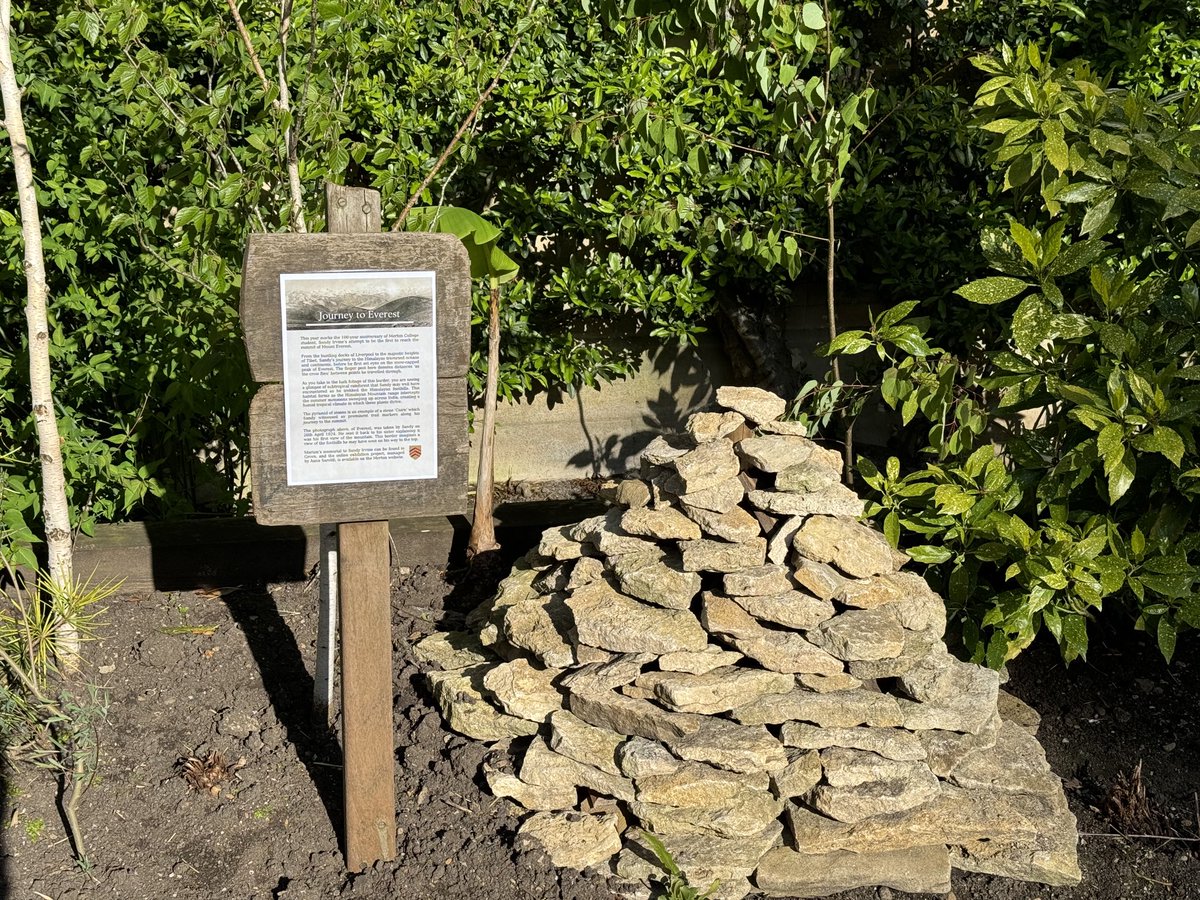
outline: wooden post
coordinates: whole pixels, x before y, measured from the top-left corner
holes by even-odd
[[[339,525],[339,573],[344,786],[346,863],[349,870],[360,871],[377,861],[396,858],[396,821],[394,783],[393,695],[391,651],[389,536],[387,521],[343,524]]]
[[[346,868],[357,872],[380,860],[394,860],[396,853],[396,820],[394,786],[394,737],[392,723],[393,690],[390,602],[390,541],[387,521],[338,524],[338,599],[340,624],[345,842]],[[380,195],[377,191],[326,184],[327,231],[334,233],[379,232],[381,225]]]

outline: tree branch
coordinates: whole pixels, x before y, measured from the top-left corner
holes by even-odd
[[[492,81],[480,96],[457,130],[451,141],[437,160],[432,168],[412,195],[391,228],[392,231],[400,231],[409,214],[437,174],[445,164],[480,111],[499,83],[503,74],[511,62],[522,40],[522,36],[517,34],[508,52],[500,64]],[[532,0],[526,14],[531,14],[539,0]]]
[[[291,229],[300,233],[307,232],[303,207],[303,196],[298,165],[298,149],[295,129],[290,124],[282,130],[285,149],[286,166],[291,202]],[[278,108],[284,116],[290,116],[290,97],[287,79],[287,44],[291,23],[293,0],[281,0],[280,12],[281,16],[279,33],[281,46],[277,64],[279,89]]]
[[[236,0],[227,0],[227,4],[234,20],[239,34],[246,49],[252,65],[260,81],[264,94],[269,93],[269,82],[255,50],[249,33],[240,14]]]
[[[12,59],[11,42],[11,0],[0,0],[0,94],[3,100],[4,124],[10,143],[19,204],[23,244],[27,302],[25,312],[29,346],[30,397],[42,474],[42,511],[48,554],[49,580],[57,587],[69,592],[73,581],[72,537],[61,442],[54,402],[49,341],[48,305],[49,289],[47,284],[40,217],[31,157],[21,106],[21,96]],[[69,671],[78,663],[79,633],[64,622],[56,629],[63,653],[61,663]]]

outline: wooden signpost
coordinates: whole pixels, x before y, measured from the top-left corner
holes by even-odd
[[[252,375],[262,385],[250,405],[251,469],[255,516],[260,523],[274,525],[337,523],[338,599],[340,613],[346,864],[356,871],[396,854],[392,699],[389,519],[466,513],[468,449],[466,376],[469,363],[470,265],[465,246],[451,234],[380,233],[379,194],[374,191],[327,185],[328,234],[254,234],[245,252],[240,313]],[[330,593],[321,612],[319,643],[328,643],[334,630]],[[318,689],[332,671],[317,673]]]

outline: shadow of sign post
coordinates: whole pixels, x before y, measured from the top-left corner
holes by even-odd
[[[252,487],[255,518],[265,525],[337,524],[337,593],[340,624],[344,776],[344,846],[347,869],[358,871],[396,854],[388,519],[461,514],[467,510],[468,432],[466,376],[469,362],[470,266],[466,248],[451,234],[380,233],[379,193],[327,184],[328,234],[252,234],[245,250],[240,314],[253,379],[260,385],[250,409]],[[326,594],[320,619],[326,640],[332,633],[332,594]]]

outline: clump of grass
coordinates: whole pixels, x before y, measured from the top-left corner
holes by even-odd
[[[60,808],[77,861],[87,869],[86,848],[78,817],[79,803],[95,776],[99,756],[98,727],[107,715],[107,696],[93,684],[74,685],[71,675],[79,669],[78,640],[93,637],[102,609],[99,603],[118,588],[113,582],[94,586],[87,581],[55,586],[48,577],[39,578],[37,588],[32,590],[6,560],[9,588],[0,592],[0,748],[11,762],[30,764],[53,773],[60,783],[62,800]]]
[[[0,591],[0,648],[19,663],[36,684],[42,684],[53,672],[72,671],[79,665],[77,641],[93,639],[100,617],[106,610],[99,604],[117,590],[119,584],[110,582],[97,584],[76,580],[66,585],[56,584],[44,575],[36,578],[37,590],[28,589],[20,575],[9,567],[10,588]],[[73,640],[63,641],[63,634],[72,634]]]
[[[1161,828],[1162,823],[1161,818],[1151,805],[1142,776],[1142,761],[1140,760],[1130,773],[1119,772],[1104,805],[1104,811],[1109,820],[1119,831],[1128,832],[1155,833]]]
[[[670,852],[660,838],[650,832],[642,830],[643,836],[662,866],[667,875],[664,892],[659,900],[709,900],[718,887],[719,882],[714,882],[703,893],[691,886]]]

